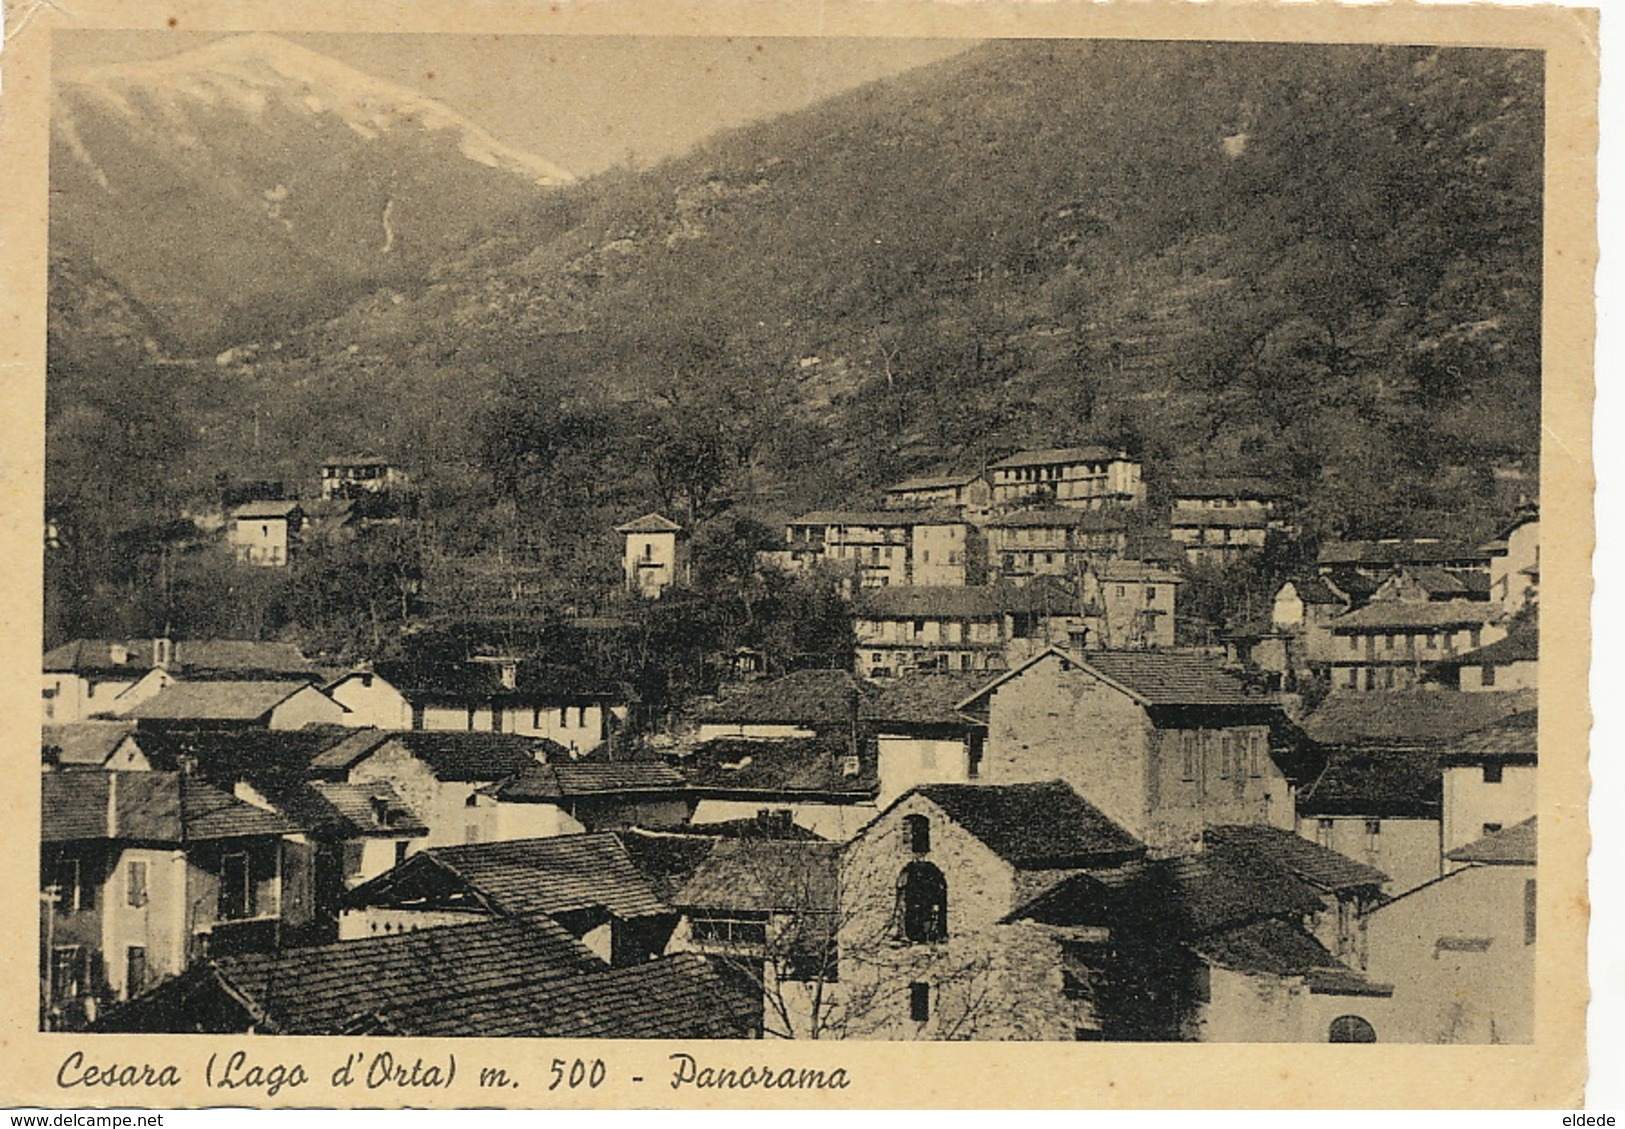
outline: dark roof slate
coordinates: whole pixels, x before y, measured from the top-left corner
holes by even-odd
[[[1441,750],[1446,764],[1481,763],[1488,761],[1524,760],[1533,761],[1538,757],[1538,710],[1532,709],[1510,715],[1490,726],[1464,735],[1446,743]]]
[[[664,763],[638,761],[634,762],[602,762],[542,764],[535,762],[510,779],[493,786],[488,790],[500,800],[511,802],[546,802],[581,796],[639,793],[668,793],[682,790],[686,783],[682,774]]]
[[[138,771],[128,772],[42,773],[42,842],[97,839],[185,844],[209,840],[290,833],[300,829],[284,817],[239,800],[216,788],[179,773]]]
[[[1448,852],[1446,856],[1450,861],[1488,865],[1535,865],[1537,861],[1538,817],[1531,817],[1521,823],[1486,836]]]
[[[1302,816],[1356,815],[1374,817],[1407,817],[1438,818],[1441,810],[1442,780],[1440,760],[1436,751],[1429,749],[1369,749],[1350,748],[1331,750],[1321,773],[1299,789],[1297,809]]]
[[[1058,780],[1039,783],[996,785],[950,784],[925,785],[914,790],[942,809],[947,816],[1017,869],[1048,869],[1102,864],[1109,860],[1143,855],[1145,845],[1077,794],[1070,785]]]
[[[826,841],[739,838],[719,840],[672,899],[679,908],[768,912],[810,912],[834,914],[838,908],[837,870],[840,845]]]
[[[447,781],[492,783],[513,776],[546,758],[569,756],[562,746],[545,738],[475,731],[443,730],[403,730],[390,733],[388,740],[401,746],[428,766],[438,779]]]
[[[1245,682],[1206,656],[1147,651],[1095,651],[1073,656],[1075,660],[1127,689],[1151,706],[1224,705],[1269,706],[1271,701],[1248,687]]]
[[[855,801],[872,798],[878,787],[877,760],[873,746],[865,742],[854,748],[847,737],[833,735],[826,737],[796,738],[765,738],[717,737],[698,745],[678,764],[691,789],[703,794],[739,792],[790,797],[795,794],[840,797]]]
[[[1349,858],[1291,832],[1264,825],[1228,825],[1208,828],[1203,836],[1209,847],[1264,859],[1284,869],[1318,889],[1332,892],[1380,886],[1388,881],[1388,876],[1376,868]]]
[[[698,713],[701,722],[756,724],[793,724],[816,730],[834,727],[849,727],[855,719],[860,688],[857,678],[846,669],[810,669],[792,673],[770,681],[750,683],[734,689]]]
[[[625,534],[640,533],[672,533],[681,532],[683,527],[658,513],[649,513],[639,518],[616,527],[616,532]]]
[[[1073,447],[1023,450],[989,465],[995,469],[1075,463],[1098,463],[1118,461],[1133,461],[1127,454],[1104,446],[1090,445]]]
[[[139,720],[254,721],[264,716],[300,691],[321,694],[307,683],[290,681],[225,680],[213,681],[176,682],[128,711],[126,716]]]
[[[957,587],[941,586],[899,586],[862,590],[854,600],[856,614],[860,619],[915,618],[992,619],[1012,614],[1066,615],[1078,612],[1078,599],[1052,585],[1031,584],[1022,586],[998,585]]]
[[[977,724],[958,710],[958,703],[971,696],[988,681],[988,675],[944,672],[916,672],[889,682],[876,684],[872,693],[865,697],[860,706],[859,718],[877,731],[885,732],[888,725],[941,725],[965,727]]]
[[[1490,725],[1515,712],[1535,708],[1538,696],[1534,690],[1475,693],[1441,690],[1338,692],[1331,694],[1301,722],[1309,737],[1322,745],[1354,745],[1404,747],[1434,747]]]

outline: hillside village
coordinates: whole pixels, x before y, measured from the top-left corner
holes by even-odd
[[[574,617],[578,635],[620,640],[598,652],[517,631],[339,656],[251,638],[76,638],[47,649],[43,663],[40,1023],[50,1029],[310,1034],[1491,1043],[1531,1041],[1534,997],[1539,508],[1514,496],[1492,537],[1303,541],[1287,491],[1258,474],[1178,479],[1111,444],[1026,449],[840,498],[731,545],[719,585],[717,544],[698,544],[692,512],[629,509],[615,525],[622,582]],[[304,499],[275,482],[232,486],[211,515],[189,515],[243,578],[286,570],[325,545],[410,536],[419,521],[411,467],[363,454],[323,460]],[[745,606],[797,584],[838,642],[819,650],[693,642],[719,680],[640,682],[602,655],[676,649],[662,634],[709,620],[659,617],[728,598]],[[1189,591],[1240,576],[1272,578],[1272,590],[1219,622],[1188,614]],[[432,604],[436,575],[379,579],[373,598]]]

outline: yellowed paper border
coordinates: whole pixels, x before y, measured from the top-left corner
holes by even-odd
[[[765,3],[761,2],[356,4],[281,2],[190,4],[24,0],[8,7],[0,122],[0,406],[0,561],[5,579],[0,650],[11,676],[0,683],[5,742],[4,841],[13,864],[0,868],[0,915],[18,934],[0,961],[0,1099],[57,1108],[151,1106],[683,1107],[1551,1107],[1578,1104],[1584,1079],[1589,609],[1592,508],[1591,432],[1597,61],[1596,13],[1570,9],[1406,6],[1083,4]],[[47,1035],[35,1031],[36,950],[28,935],[37,911],[37,691],[40,627],[47,120],[51,33],[67,28],[606,35],[1089,37],[1432,43],[1533,48],[1547,53],[1546,242],[1544,373],[1541,858],[1536,1043],[1518,1047],[1223,1045],[736,1043],[709,1045],[588,1041],[347,1039]],[[818,1091],[672,1089],[672,1054],[685,1051],[717,1066],[790,1066],[845,1071],[849,1086]],[[384,1051],[405,1062],[457,1063],[457,1082],[446,1089],[334,1088],[328,1080],[349,1053]],[[270,1095],[208,1089],[201,1083],[206,1058],[238,1050],[260,1063],[302,1064],[311,1082]],[[58,1068],[76,1050],[96,1064],[175,1063],[186,1083],[164,1088],[59,1088]],[[609,1079],[597,1090],[548,1089],[553,1059],[604,1059]],[[477,1085],[481,1066],[503,1067],[517,1085],[496,1091]]]

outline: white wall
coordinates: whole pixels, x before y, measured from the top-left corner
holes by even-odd
[[[1508,765],[1503,767],[1501,783],[1485,783],[1483,766],[1448,767],[1443,776],[1444,850],[1449,851],[1483,837],[1485,823],[1498,823],[1503,828],[1510,828],[1536,814],[1537,793],[1536,789],[1537,767],[1532,765]]]

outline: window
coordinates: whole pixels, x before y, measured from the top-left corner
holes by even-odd
[[[1377,1041],[1374,1029],[1370,1023],[1359,1016],[1347,1015],[1334,1019],[1329,1027],[1328,1043],[1373,1043]]]
[[[1256,778],[1263,776],[1263,752],[1265,744],[1265,738],[1260,733],[1253,733],[1248,736],[1247,750],[1248,766],[1248,776]]]
[[[1533,944],[1536,938],[1537,914],[1537,892],[1535,879],[1526,879],[1524,886],[1524,905],[1525,945]]]
[[[1368,839],[1375,839],[1381,835],[1382,827],[1381,819],[1367,819],[1364,821],[1365,829],[1365,834]]]
[[[1504,765],[1497,763],[1482,765],[1482,782],[1486,784],[1499,784],[1503,782],[1503,775]]]
[[[909,984],[910,1012],[910,1019],[917,1023],[924,1023],[930,1020],[930,984],[919,982]]]
[[[87,869],[82,860],[74,857],[66,857],[58,859],[54,881],[58,889],[58,908],[61,913],[73,913],[93,909],[95,905],[95,886],[89,879]]]
[[[127,867],[127,904],[132,907],[144,907],[148,901],[148,864],[144,861],[130,861]]]
[[[1487,836],[1500,832],[1504,826],[1498,822],[1487,822],[1482,825],[1482,835]]]
[[[904,817],[905,832],[911,851],[916,854],[927,854],[931,849],[929,820],[925,815],[912,814]]]
[[[1179,732],[1178,737],[1180,747],[1182,766],[1182,779],[1186,781],[1193,781],[1197,778],[1198,766],[1198,748],[1195,734],[1188,732]]]
[[[126,996],[132,997],[140,993],[147,984],[148,975],[146,950],[144,946],[129,946],[126,951]]]
[[[1383,649],[1386,651],[1392,651],[1394,648],[1395,638],[1394,634],[1390,633],[1383,636]]]
[[[1495,685],[1496,681],[1496,669],[1494,665],[1487,664],[1480,668],[1481,672],[1481,685],[1485,687],[1490,687]]]
[[[1316,825],[1316,842],[1321,846],[1331,850],[1333,841],[1335,828],[1335,820],[1328,818],[1319,818]]]
[[[1126,595],[1126,587],[1122,585],[1118,585],[1116,589],[1116,594],[1118,598],[1124,598]]]
[[[60,946],[53,949],[51,957],[51,970],[50,995],[55,1000],[71,999],[89,990],[88,961],[87,955],[80,946]]]
[[[930,863],[916,860],[905,867],[898,881],[898,895],[903,940],[913,943],[930,943],[945,940],[947,935],[946,881],[941,871]]]
[[[255,887],[248,854],[244,852],[235,852],[222,855],[218,904],[218,917],[222,920],[234,920],[252,917],[256,912]]]

